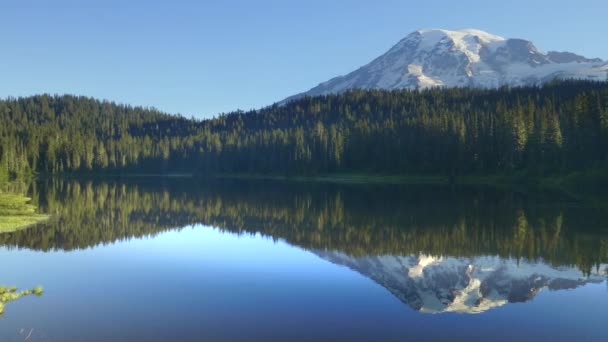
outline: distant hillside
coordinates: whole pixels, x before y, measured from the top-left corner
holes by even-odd
[[[0,175],[34,172],[51,172],[119,170],[141,169],[160,170],[167,165],[170,150],[186,150],[188,142],[196,132],[198,122],[160,112],[154,109],[127,106],[85,97],[40,95],[24,98],[0,100]],[[184,168],[181,158],[174,158],[173,162]]]
[[[608,83],[584,81],[559,81],[536,87],[485,89],[462,88],[388,91],[380,90],[354,90],[336,95],[308,97],[246,113],[237,112],[202,121],[164,114],[153,109],[137,108],[82,97],[46,95],[0,101],[0,177],[36,172],[150,172],[239,173],[303,175],[352,172],[357,173],[455,175],[509,173],[523,171],[541,175],[569,172],[606,166],[608,159]]]

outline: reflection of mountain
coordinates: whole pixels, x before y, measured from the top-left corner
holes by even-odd
[[[434,257],[425,255],[415,256],[390,256],[354,257],[338,252],[314,251],[322,258],[337,264],[346,266],[373,280],[388,290],[399,299],[416,310],[429,313],[453,312],[462,313],[480,313],[508,303],[523,302],[530,300],[545,287],[551,290],[570,289],[590,283],[598,283],[604,281],[606,276],[602,274],[607,265],[599,267],[600,272],[596,271],[586,276],[577,267],[553,267],[541,262],[536,263],[496,257]]]
[[[557,289],[572,288],[604,279],[601,275],[608,260],[608,235],[605,231],[608,213],[600,208],[587,207],[537,195],[533,197],[491,189],[432,187],[359,186],[243,182],[216,182],[196,184],[190,181],[173,181],[169,184],[113,182],[51,181],[47,183],[33,184],[27,192],[44,212],[54,215],[51,221],[25,230],[0,235],[0,245],[46,251],[82,249],[126,239],[148,236],[194,224],[202,224],[235,234],[262,234],[312,251],[327,260],[350,268],[375,281],[416,310],[427,312],[481,312],[507,303],[531,300],[542,288]]]

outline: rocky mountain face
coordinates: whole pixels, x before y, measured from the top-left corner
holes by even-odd
[[[554,267],[544,263],[494,257],[434,257],[425,255],[413,256],[388,256],[352,257],[340,252],[324,251],[312,251],[319,256],[333,263],[348,267],[371,279],[388,290],[401,301],[418,311],[428,313],[454,312],[471,314],[483,312],[509,303],[524,302],[532,299],[543,289],[558,290],[575,288],[590,283],[599,283],[606,280],[606,265],[601,266],[599,271],[585,276],[577,267]]]
[[[506,39],[480,30],[470,29],[454,31],[438,29],[430,29],[413,32],[398,43],[386,53],[359,69],[344,76],[336,77],[292,98],[307,95],[311,96],[342,92],[352,88],[371,89],[392,89],[440,87],[497,87],[505,85],[515,86],[539,84],[555,79],[571,79],[606,80],[608,76],[608,63],[598,58],[592,59],[569,52],[553,52],[544,53],[538,50],[532,42],[521,39]]]

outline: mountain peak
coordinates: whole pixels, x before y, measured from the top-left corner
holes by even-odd
[[[306,95],[313,96],[334,93],[340,93],[352,88],[371,89],[408,89],[438,87],[482,87],[493,88],[505,85],[513,86],[536,85],[555,79],[581,79],[602,81],[606,79],[606,71],[608,64],[600,59],[591,59],[569,52],[552,52],[545,54],[538,50],[532,42],[524,39],[509,39],[480,30],[470,28],[457,30],[435,29],[421,29],[413,32],[399,42],[383,55],[357,70],[322,83],[307,92],[295,96],[290,99]]]
[[[462,39],[466,37],[477,37],[482,41],[487,43],[490,42],[502,41],[506,40],[505,38],[477,29],[470,28],[457,30],[435,29],[430,29],[420,29],[414,32],[426,37],[433,36],[446,36],[452,39]]]

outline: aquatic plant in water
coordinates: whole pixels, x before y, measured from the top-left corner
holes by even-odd
[[[0,286],[0,315],[4,314],[4,305],[10,302],[15,301],[25,296],[32,295],[41,296],[43,293],[43,289],[40,285],[32,289],[17,291],[17,287],[13,286],[9,287],[4,286]]]

